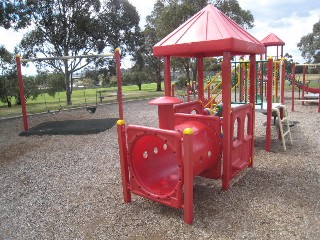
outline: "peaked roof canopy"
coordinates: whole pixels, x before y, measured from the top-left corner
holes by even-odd
[[[269,35],[264,38],[261,42],[262,43],[266,46],[284,46],[285,44],[284,40],[283,42],[279,37],[278,38],[275,34],[271,33]]]
[[[234,55],[259,54],[263,54],[265,51],[264,46],[255,38],[224,14],[212,5],[209,4],[162,40],[153,47],[153,55],[158,56],[196,57],[222,56],[224,52],[230,52]]]

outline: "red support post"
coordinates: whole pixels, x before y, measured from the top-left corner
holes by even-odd
[[[29,127],[28,126],[27,112],[25,98],[24,90],[24,86],[22,76],[21,64],[21,60],[19,55],[16,55],[17,72],[18,76],[18,81],[20,93],[20,99],[21,103],[22,113],[24,128],[25,131],[28,131]]]
[[[252,105],[252,116],[251,120],[252,132],[252,138],[251,159],[249,167],[251,167],[253,166],[254,150],[254,136],[255,128],[254,130],[255,124],[255,114],[256,88],[256,56],[253,54],[251,54],[250,57],[250,91],[249,89],[250,95],[250,102]]]
[[[204,80],[203,63],[203,58],[201,57],[202,58],[197,58],[198,70],[198,97],[201,102],[204,102]]]
[[[280,75],[280,63],[278,61],[274,63],[275,67],[274,68],[274,76],[275,92],[273,98],[274,99],[273,102],[278,102],[278,90],[279,80],[277,74],[278,70]]]
[[[294,90],[295,86],[295,77],[296,65],[297,64],[293,63],[292,70],[292,102],[291,111],[294,112],[294,108],[295,92],[295,88]]]
[[[184,165],[183,167],[184,189],[184,202],[183,206],[184,214],[184,221],[189,224],[191,224],[193,220],[193,158],[192,160],[193,148],[192,140],[193,130],[190,128],[186,128],[183,132],[183,145],[184,157],[183,161]]]
[[[222,190],[227,190],[231,184],[229,182],[231,178],[231,135],[230,131],[231,117],[231,94],[230,90],[231,82],[231,56],[230,52],[223,52],[222,71],[222,91],[223,113],[223,122],[222,126],[223,132],[223,165],[222,186]]]
[[[269,152],[271,149],[271,127],[272,109],[272,97],[273,71],[273,59],[274,58],[270,57],[268,59],[268,70],[267,89],[267,120],[266,133],[266,137],[265,150]]]
[[[125,128],[125,124],[124,120],[118,120],[117,123],[118,141],[120,160],[121,172],[124,201],[127,203],[131,202],[131,193],[129,189],[129,172],[127,160],[127,152],[126,143]]]
[[[171,96],[171,73],[170,69],[171,67],[170,60],[170,56],[168,56],[164,58],[164,78],[165,92],[165,96]]]
[[[265,60],[267,60],[267,55],[268,57],[267,51],[267,47],[265,47]]]
[[[123,108],[122,91],[122,83],[121,74],[120,53],[120,49],[118,48],[116,48],[115,51],[116,66],[117,82],[117,94],[119,113],[119,119],[124,119],[123,114]]]
[[[280,99],[281,104],[285,104],[284,91],[285,93],[285,58],[282,58],[281,61],[281,76],[280,74],[281,78],[280,80],[281,86],[281,92],[280,97],[281,95],[281,101]]]
[[[302,90],[302,100],[306,99],[305,98],[304,96],[305,94],[305,83],[306,75],[305,77],[306,73],[306,66],[303,66],[303,77],[302,81],[303,79],[302,83],[302,87],[303,85]],[[302,101],[302,105],[305,105],[305,103],[306,102]]]

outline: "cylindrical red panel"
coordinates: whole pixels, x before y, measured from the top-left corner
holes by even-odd
[[[170,196],[174,194],[182,180],[183,162],[184,157],[183,154],[184,151],[178,152],[174,143],[175,139],[163,135],[158,130],[153,133],[151,128],[145,135],[142,133],[136,133],[137,137],[133,140],[129,142],[129,160],[132,176],[131,181],[134,181],[133,187],[137,187],[139,191],[143,191],[145,195],[149,195],[156,196],[162,199]],[[189,120],[175,126],[176,133],[179,133],[182,139],[183,130],[187,128],[192,128],[193,132],[192,139],[192,150],[191,158],[193,162],[193,175],[195,176],[214,168],[220,160],[221,149],[220,142],[220,132],[214,132],[208,125],[198,121]]]

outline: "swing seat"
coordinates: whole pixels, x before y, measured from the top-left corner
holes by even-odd
[[[90,107],[86,107],[87,111],[91,114],[94,114],[96,112],[97,106],[92,106]]]

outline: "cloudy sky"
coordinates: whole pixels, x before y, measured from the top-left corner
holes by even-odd
[[[248,31],[260,41],[270,33],[273,33],[285,42],[284,53],[290,53],[293,57],[294,61],[299,62],[304,62],[299,50],[297,48],[297,44],[300,40],[302,36],[312,32],[312,27],[320,18],[320,0],[274,0],[238,0],[241,7],[246,10],[250,10],[254,17],[255,21],[255,27]],[[5,30],[0,28],[0,43],[6,46],[8,50],[13,51],[15,45],[17,45],[21,39],[23,31],[18,32],[18,33],[11,30]],[[155,0],[129,0],[136,8],[140,15],[141,21],[140,25],[143,27],[145,23],[145,19],[152,11]],[[268,53],[275,55],[276,47],[268,48]]]
[[[293,57],[294,61],[300,62],[304,62],[300,52],[297,47],[297,44],[300,40],[302,36],[312,32],[312,27],[320,18],[320,0],[242,0],[238,0],[241,7],[246,10],[250,10],[254,17],[255,21],[254,20],[255,27],[249,30],[250,33],[259,40],[261,40],[272,32],[285,42],[284,53],[290,53]],[[155,0],[129,0],[136,8],[140,14],[142,27],[145,21],[145,17],[151,13]],[[268,53],[276,55],[276,47],[268,48]]]

